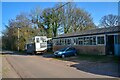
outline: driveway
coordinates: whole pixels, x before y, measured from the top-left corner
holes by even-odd
[[[82,68],[79,69],[72,65],[77,65],[78,67],[77,63],[78,64],[77,62],[67,61],[63,61],[52,58],[50,56],[46,55],[19,55],[13,54],[15,55],[7,55],[9,54],[5,55],[2,59],[3,59],[2,62],[3,66],[2,64],[3,72],[5,74],[2,74],[3,78],[112,78],[117,76],[106,75],[104,74],[99,74],[92,72],[83,70]],[[89,67],[89,65],[86,65],[86,67]]]
[[[76,68],[78,70],[94,74],[103,75],[114,77],[120,77],[120,63],[119,63],[112,61],[108,61],[110,60],[102,62],[100,61],[95,61],[83,60],[79,60],[78,57],[74,56],[76,57],[68,57],[64,59],[58,60],[58,61],[62,62],[66,65],[70,67]],[[46,54],[48,55],[44,55],[42,56],[50,60],[54,61],[56,60],[52,60],[54,56],[52,55],[54,54]]]

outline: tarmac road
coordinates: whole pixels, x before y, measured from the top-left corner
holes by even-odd
[[[67,62],[66,64],[66,62],[54,59],[49,59],[44,57],[40,55],[12,55],[6,54],[8,55],[3,56],[2,61],[3,74],[2,75],[3,78],[111,78],[110,76],[100,75],[90,73],[79,70],[78,70],[75,68],[71,67],[67,65],[69,63]]]

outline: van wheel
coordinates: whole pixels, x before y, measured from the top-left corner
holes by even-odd
[[[34,50],[33,55],[36,55],[36,51],[35,52]]]
[[[65,55],[62,55],[62,58],[65,58]]]

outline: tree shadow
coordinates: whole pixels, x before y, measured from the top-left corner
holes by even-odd
[[[116,77],[120,77],[120,64],[118,63],[106,61],[106,62],[95,61],[83,60],[78,60],[76,56],[72,56],[74,57],[68,57],[63,59],[61,58],[57,58],[65,61],[75,62],[76,63],[69,66],[72,67],[73,67],[77,69],[78,70],[90,73],[94,74],[107,76]],[[54,58],[56,57],[52,54],[43,54],[42,57],[49,58]]]
[[[4,55],[18,55],[29,56],[33,54],[28,54],[25,52],[12,51],[2,51],[1,54]]]
[[[1,51],[0,54],[5,55],[15,55],[28,56],[41,56],[47,58],[53,58],[55,56],[52,54],[44,53],[36,54],[24,52],[14,51]]]
[[[55,56],[53,54],[45,53],[41,55],[42,57],[49,58],[55,58]]]
[[[116,63],[108,63],[94,62],[82,61],[76,64],[70,65],[70,67],[73,67],[79,70],[94,74],[102,75],[114,77],[120,77],[120,68],[119,70],[120,66],[120,65]]]

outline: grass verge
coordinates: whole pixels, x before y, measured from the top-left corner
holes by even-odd
[[[93,61],[97,62],[95,61],[102,62],[113,62],[118,63],[120,58],[120,57],[116,56],[112,56],[102,55],[93,55],[83,54],[79,54],[78,57],[79,60],[84,60]]]
[[[75,57],[71,57],[61,58],[53,58],[56,59],[66,61],[72,61],[76,60],[74,61],[79,60],[83,60],[95,62],[105,62],[103,63],[108,62],[112,62],[119,63],[120,61],[120,57],[116,56],[112,56],[102,55],[93,55],[83,54],[79,54]]]

